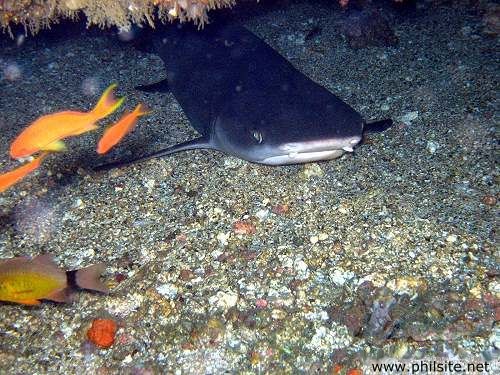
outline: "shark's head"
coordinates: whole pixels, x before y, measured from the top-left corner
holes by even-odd
[[[261,73],[263,77],[237,87],[225,101],[214,121],[211,135],[215,148],[252,162],[271,165],[297,164],[337,158],[347,152],[352,152],[354,148],[362,139],[364,121],[360,114],[330,92],[295,71],[281,72],[268,72],[264,69]]]
[[[289,125],[277,126],[275,122],[271,127],[266,123],[237,126],[233,123],[229,122],[218,121],[214,129],[213,139],[218,149],[252,162],[269,165],[276,165],[297,164],[338,158],[346,152],[353,152],[354,147],[362,140],[363,123],[360,117],[358,121],[354,121],[348,126],[328,123],[320,124]]]

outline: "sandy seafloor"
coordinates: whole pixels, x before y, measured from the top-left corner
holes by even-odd
[[[0,258],[49,252],[68,270],[100,262],[107,263],[104,279],[113,290],[109,295],[78,293],[72,305],[45,303],[37,307],[0,304],[0,373],[174,373],[192,374],[245,373],[333,373],[334,364],[369,369],[369,360],[408,361],[416,358],[496,363],[500,343],[498,327],[500,289],[495,224],[498,178],[495,168],[495,103],[497,86],[496,39],[484,33],[483,12],[471,6],[421,3],[413,15],[387,13],[400,44],[392,47],[351,48],[336,26],[343,16],[338,7],[326,2],[298,2],[267,8],[261,3],[244,9],[260,8],[240,21],[288,58],[296,67],[346,101],[367,119],[394,118],[395,126],[384,133],[372,135],[355,153],[334,161],[297,166],[271,167],[253,164],[212,151],[191,151],[110,172],[92,173],[90,167],[103,162],[94,151],[99,132],[68,140],[69,153],[51,156],[40,170],[0,196]],[[21,129],[40,115],[64,109],[90,109],[108,83],[119,82],[119,94],[127,94],[127,109],[142,101],[154,110],[106,160],[149,152],[196,136],[172,95],[140,93],[133,86],[155,81],[164,74],[159,57],[140,52],[99,30],[61,32],[58,36],[49,39],[45,32],[17,47],[5,34],[0,41],[0,63],[4,72],[0,87],[0,166],[3,171],[19,165],[7,157],[9,144]],[[116,341],[110,349],[98,349],[85,340],[91,320],[108,316],[120,323]],[[255,225],[255,233],[235,234],[234,225],[241,220]],[[312,25],[320,25],[320,33],[305,39]]]

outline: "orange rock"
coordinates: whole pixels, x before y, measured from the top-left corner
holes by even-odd
[[[482,202],[487,205],[490,206],[495,206],[497,201],[496,197],[492,195],[486,195],[482,198]]]
[[[335,364],[333,367],[331,374],[334,375],[338,375],[340,374],[342,369],[342,365],[340,364]]]
[[[114,344],[116,332],[118,327],[115,321],[111,319],[94,319],[91,327],[87,332],[87,336],[90,341],[97,346],[101,348],[108,348]]]
[[[357,368],[353,368],[349,369],[346,373],[346,375],[362,375],[363,373],[361,369]]]
[[[233,230],[235,234],[247,234],[251,235],[256,233],[256,229],[254,225],[250,222],[240,221],[236,221],[233,226]]]
[[[278,204],[274,206],[271,209],[272,212],[278,215],[284,215],[288,213],[289,211],[289,205],[287,204]]]

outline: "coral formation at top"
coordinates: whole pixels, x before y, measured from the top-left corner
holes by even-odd
[[[77,18],[80,12],[84,13],[87,18],[88,25],[96,24],[101,27],[114,25],[121,29],[128,29],[132,23],[142,24],[146,23],[153,24],[156,8],[158,17],[163,21],[177,19],[181,21],[192,21],[201,27],[207,22],[207,11],[216,8],[228,7],[235,4],[235,0],[0,0],[0,28],[10,32],[10,27],[17,24],[21,24],[28,30],[34,34],[42,28],[47,27],[63,18]]]

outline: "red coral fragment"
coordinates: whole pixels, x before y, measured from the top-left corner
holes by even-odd
[[[87,332],[87,336],[90,341],[97,346],[101,348],[108,348],[114,344],[116,332],[118,327],[116,322],[111,319],[94,319],[91,327]]]

